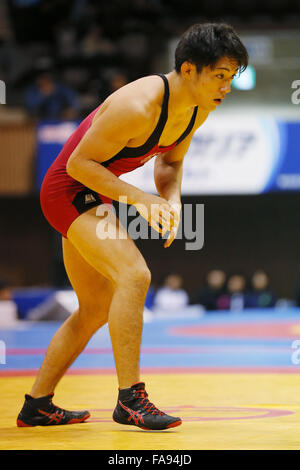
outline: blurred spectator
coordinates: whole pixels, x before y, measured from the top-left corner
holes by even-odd
[[[92,24],[89,29],[87,34],[82,41],[82,45],[81,49],[84,56],[88,58],[95,57],[103,55],[110,55],[116,53],[116,47],[113,42],[103,36],[102,30],[100,24]]]
[[[31,116],[40,119],[76,119],[78,112],[78,105],[76,93],[70,88],[64,84],[57,82],[54,78],[52,74],[48,72],[45,72],[38,75],[34,84],[28,87],[25,93],[25,105]]]
[[[18,319],[18,309],[13,297],[12,291],[7,281],[0,279],[0,327],[4,327],[6,326],[13,325]]]
[[[2,279],[0,279],[0,301],[7,301],[12,300],[12,294],[11,289],[6,281]]]
[[[225,293],[225,289],[226,275],[224,271],[220,269],[214,269],[209,271],[206,275],[205,280],[205,284],[196,294],[193,303],[200,304],[208,311],[218,310],[218,298]]]
[[[64,20],[62,23],[58,23],[56,26],[55,38],[56,42],[56,48],[57,56],[65,60],[75,57],[80,53],[77,42],[76,30],[71,24],[67,24]]]
[[[173,310],[174,311],[179,310],[184,308],[188,305],[189,301],[188,293],[182,288],[183,284],[183,278],[179,275],[174,273],[170,273],[165,279],[162,287],[158,289],[154,299],[154,308],[161,310],[168,310],[171,314]]]
[[[218,297],[217,302],[217,310],[223,310],[240,311],[247,307],[248,303],[248,293],[246,287],[247,281],[245,277],[242,273],[234,273],[228,277],[227,284],[224,289],[222,294]]]
[[[110,74],[109,81],[109,94],[110,94],[122,87],[128,83],[128,78],[126,74],[120,70],[115,70]]]
[[[248,299],[247,306],[250,308],[270,308],[275,306],[276,302],[276,298],[274,294],[271,290],[269,284],[269,279],[266,273],[262,270],[258,270],[254,272],[254,273],[251,279],[251,290],[248,295]]]
[[[232,311],[240,311],[247,307],[247,302],[246,279],[244,275],[239,273],[237,273],[230,276],[227,283],[227,296],[229,296],[229,309]],[[226,307],[226,303],[224,303],[225,309]],[[222,304],[220,302],[220,307]]]

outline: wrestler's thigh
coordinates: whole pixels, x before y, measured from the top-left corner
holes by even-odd
[[[114,286],[119,283],[121,279],[146,279],[151,275],[143,257],[133,241],[112,210],[108,210],[99,217],[99,210],[95,207],[84,213],[74,220],[70,226],[67,233],[68,239],[77,250],[85,261],[101,275],[108,280],[112,282]]]

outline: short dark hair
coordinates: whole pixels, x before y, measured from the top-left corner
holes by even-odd
[[[237,61],[240,73],[244,71],[248,64],[248,54],[245,47],[239,38],[233,27],[225,23],[206,23],[202,24],[195,24],[188,29],[181,37],[175,52],[175,70],[180,73],[182,64],[187,61],[195,64],[199,73],[204,66],[209,66],[213,69],[218,60],[225,56],[233,59]]]

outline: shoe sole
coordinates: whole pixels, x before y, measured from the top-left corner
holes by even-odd
[[[173,428],[181,425],[182,423],[182,421],[181,420],[170,424],[165,428],[161,429],[159,429],[159,431],[164,430],[171,428]],[[153,429],[144,427],[140,427],[140,429],[147,430],[156,430],[158,429]]]
[[[89,413],[82,418],[74,418],[69,421],[63,425],[73,424],[76,424],[81,423],[88,419],[90,417],[90,413]],[[19,419],[17,419],[17,427],[30,427],[43,426],[47,426],[47,424],[45,425],[40,425],[28,424]],[[61,425],[59,423],[55,425]],[[56,424],[52,424],[54,425]]]
[[[154,430],[159,431],[165,430],[167,429],[176,427],[181,425],[183,421],[179,420],[178,421],[171,423],[164,428],[161,429],[149,428],[142,426],[134,425],[140,429],[150,431]],[[133,426],[133,425],[134,424],[120,422],[114,419],[114,421],[118,424],[124,425],[128,425]]]

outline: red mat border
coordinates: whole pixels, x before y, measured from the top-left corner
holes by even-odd
[[[279,367],[275,366],[273,367],[174,367],[162,368],[146,367],[141,369],[141,374],[300,374],[300,367],[296,366]],[[67,371],[66,375],[115,375],[116,373],[115,368],[102,368],[80,369],[74,368]],[[19,370],[15,369],[0,370],[0,377],[20,377],[33,376],[37,375],[38,369]]]

